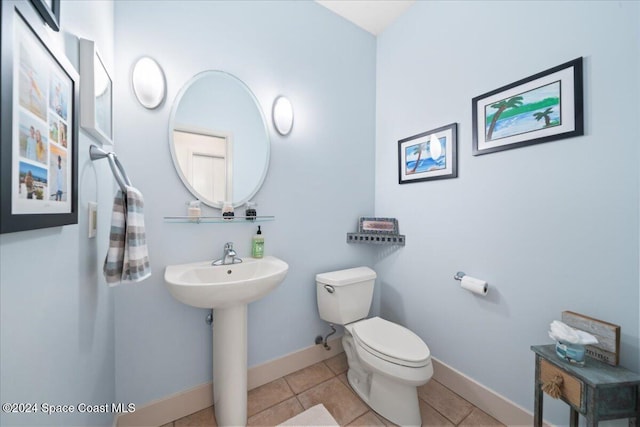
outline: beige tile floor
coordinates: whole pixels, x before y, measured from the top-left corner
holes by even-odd
[[[248,426],[274,426],[292,417],[317,404],[322,403],[341,426],[393,426],[393,424],[371,410],[352,390],[348,384],[346,376],[347,366],[345,354],[342,353],[334,357],[301,370],[249,391],[248,398]],[[418,389],[423,426],[479,426],[494,427],[503,425],[433,379]],[[162,427],[202,427],[217,426],[213,409],[211,407],[177,420]]]

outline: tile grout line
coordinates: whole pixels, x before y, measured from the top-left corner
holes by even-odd
[[[317,386],[324,383],[329,381],[334,378],[337,378],[337,375],[333,375],[333,376],[324,380],[321,381],[303,390],[298,393],[293,392],[296,396],[300,394],[304,393]],[[332,372],[329,368],[329,371],[333,374],[333,370]]]
[[[282,377],[287,385],[292,394],[292,398],[293,396],[295,398],[299,405],[303,410],[303,413],[305,409],[302,403],[298,397],[298,393],[297,395],[293,390],[291,386],[288,382],[285,375],[285,377]]]
[[[305,410],[304,406],[298,397],[300,394],[305,392],[318,385],[330,380],[331,378],[328,379],[312,386],[304,390],[299,393],[295,393],[295,392],[286,377],[289,375],[284,376],[279,378],[283,379],[288,388],[291,393],[291,396],[266,408],[263,409],[255,414],[252,415],[252,417],[256,416],[263,412],[267,411],[287,400],[291,398],[291,397],[295,397],[300,406]],[[321,362],[328,370],[333,376],[332,378],[335,377],[332,370],[322,361]],[[247,421],[250,417],[247,417]]]
[[[342,384],[344,383],[337,377],[344,372],[337,374],[326,364],[326,360],[318,362],[325,366],[332,375],[332,376],[308,388],[297,393],[293,392],[296,399],[304,411],[309,408],[305,408],[302,402],[299,398],[300,394],[304,393],[318,386],[334,379],[336,379]],[[357,416],[355,418],[344,424],[345,426],[359,418],[360,416],[364,415],[367,411],[364,412],[364,413]],[[287,385],[292,389],[286,378],[285,377],[285,382],[287,382]],[[359,396],[355,395],[360,399]]]
[[[466,419],[470,417],[473,412],[475,408],[475,406],[471,406],[469,413],[460,421],[459,425],[463,423]]]
[[[471,405],[470,411],[464,416],[462,420],[458,423],[451,419],[443,413],[439,411],[436,407],[432,405],[425,399],[418,395],[418,399],[421,400],[428,405],[445,419],[455,426],[458,426],[464,422],[471,414],[477,407],[452,390],[445,386],[440,382],[436,380],[432,379],[429,381],[434,381],[436,382],[449,391],[457,397],[467,403]]]
[[[305,410],[304,406],[298,397],[298,395],[294,395],[294,396],[299,404],[300,406],[303,410],[302,412],[306,411]]]
[[[464,422],[471,414],[472,411],[473,413],[473,409],[469,412],[470,413],[466,415],[457,425],[458,426],[464,423]]]
[[[247,397],[247,423],[250,418],[255,416],[278,405],[294,396],[296,396],[295,395],[291,389],[291,388],[284,377],[281,377],[269,383],[262,385],[265,386],[281,379],[283,380],[289,390],[290,394],[292,395],[287,397],[282,400],[278,401],[267,407],[251,415],[249,415],[248,406],[248,400],[249,396],[248,395]],[[247,393],[249,395],[251,391],[250,389]],[[257,389],[261,387],[263,387],[262,386],[255,388]]]
[[[440,415],[446,420],[450,422],[452,425],[457,426],[464,421],[468,416],[471,412],[464,417],[462,421],[460,421],[460,423],[455,423],[455,421],[451,419],[441,412],[435,407],[432,405],[426,400],[418,395],[418,399],[426,404]]]

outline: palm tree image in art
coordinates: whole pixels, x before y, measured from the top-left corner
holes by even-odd
[[[484,106],[486,142],[495,142],[499,140],[526,134],[543,129],[561,125],[562,118],[561,113],[561,92],[560,81],[554,81],[518,94],[511,94],[507,97],[494,99]]]
[[[426,143],[420,143],[413,148],[412,155],[416,154],[419,156],[418,157],[415,164],[413,168],[409,173],[415,173],[420,163],[421,158],[422,154],[426,147]]]
[[[491,140],[497,122],[500,116],[506,109],[520,107],[523,103],[523,96],[516,96],[507,100],[503,100],[491,105],[491,107],[497,109],[497,110],[493,117],[487,133],[487,141]]]
[[[551,120],[550,115],[553,111],[553,109],[548,107],[545,111],[541,112],[537,112],[532,115],[535,117],[536,121],[540,121],[543,117],[545,121],[545,127],[549,127],[551,124]]]

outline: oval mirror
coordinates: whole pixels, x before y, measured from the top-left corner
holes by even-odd
[[[205,71],[194,76],[179,92],[173,105],[170,122],[170,147],[174,164],[180,178],[193,195],[207,205],[221,209],[224,202],[231,202],[235,208],[250,200],[257,193],[265,178],[269,162],[270,144],[266,121],[256,98],[246,84],[236,77],[223,71]]]

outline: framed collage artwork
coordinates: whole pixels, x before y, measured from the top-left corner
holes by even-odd
[[[2,122],[0,152],[1,177],[0,190],[0,232],[4,233],[57,226],[77,223],[78,212],[77,201],[77,137],[78,75],[64,55],[56,52],[48,42],[44,28],[28,2],[2,1],[2,101],[0,108]]]

